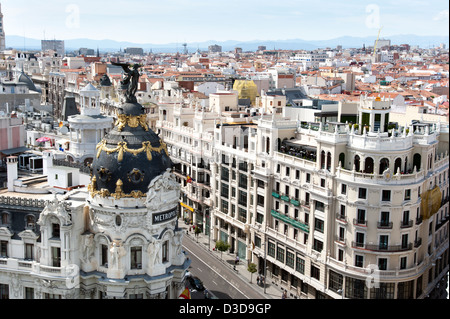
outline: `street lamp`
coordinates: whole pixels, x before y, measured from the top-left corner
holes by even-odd
[[[205,209],[205,214],[206,220],[205,220],[207,227],[205,227],[205,231],[207,228],[208,232],[208,250],[210,250],[210,243],[211,225],[210,214],[210,209],[208,208]]]
[[[267,264],[267,237],[265,234],[264,251],[264,278],[263,282],[264,288],[264,295],[266,292],[266,282]]]

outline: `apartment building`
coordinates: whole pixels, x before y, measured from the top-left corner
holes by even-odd
[[[225,111],[225,104],[214,102],[209,105],[223,105],[213,113],[192,111],[192,118],[215,118],[214,125],[202,126],[189,121],[184,127],[174,114],[175,124],[163,120],[157,124],[175,162],[179,161],[180,173],[179,177],[185,179],[182,198],[183,216],[193,215],[193,223],[202,225],[212,241],[225,240],[231,245],[230,251],[247,261],[256,263],[260,274],[266,275],[266,282],[284,287],[293,298],[336,298],[379,299],[434,298],[445,292],[448,271],[449,195],[448,126],[430,122],[417,122],[393,129],[388,126],[391,102],[373,98],[360,100],[355,116],[359,121],[356,126],[338,122],[322,123],[307,123],[283,117],[279,114],[247,116],[235,112],[239,107],[231,107]],[[207,160],[208,192],[203,192],[198,173],[206,169],[195,164]],[[186,123],[188,110],[181,116]]]

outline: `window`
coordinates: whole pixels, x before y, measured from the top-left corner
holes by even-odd
[[[360,232],[357,232],[356,235],[356,246],[359,247],[364,247],[365,238],[365,234]]]
[[[130,253],[131,263],[131,269],[142,269],[142,247],[138,246],[140,247],[131,247]]]
[[[363,267],[364,261],[364,257],[361,255],[355,255],[355,266],[358,267]]]
[[[363,209],[358,209],[357,212],[357,224],[364,225],[366,224],[366,211]]]
[[[389,211],[382,211],[381,214],[380,226],[385,227],[389,226],[389,215],[390,215]]]
[[[389,236],[387,235],[380,235],[379,238],[379,249],[382,250],[386,250],[388,247]]]
[[[347,185],[345,184],[341,184],[341,194],[345,195],[347,192]]]
[[[390,201],[391,199],[391,191],[389,190],[382,190],[382,201]]]
[[[52,226],[52,238],[59,238],[60,236],[60,225],[56,223],[53,223]]]
[[[3,299],[9,299],[9,285],[5,284],[0,284],[0,300]]]
[[[316,218],[315,219],[315,230],[316,230],[322,233],[324,232],[324,221],[320,219]]]
[[[101,247],[101,258],[100,262],[101,266],[106,267],[107,267],[108,259],[108,246],[104,244],[102,244]]]
[[[314,238],[313,247],[313,249],[319,252],[321,252],[323,249],[323,242],[319,240]]]
[[[338,292],[338,290],[341,290],[343,285],[343,276],[331,270],[329,272],[329,286],[328,288],[333,291]]]
[[[1,218],[1,224],[6,225],[8,224],[9,217],[9,213],[2,213]]]
[[[344,259],[344,251],[341,249],[339,249],[338,252],[338,259],[339,261],[343,261]]]
[[[344,205],[340,205],[340,209],[339,216],[341,219],[345,218],[345,217],[346,213],[345,215],[346,206]]]
[[[224,214],[228,214],[228,201],[222,200],[221,203],[221,210]]]
[[[60,267],[61,257],[61,251],[59,247],[53,247],[51,248],[52,256],[52,266],[55,267]]]
[[[367,193],[367,189],[365,188],[359,188],[358,197],[360,199],[366,199]]]
[[[8,241],[0,241],[0,256],[3,257],[8,257]]]
[[[406,249],[408,246],[408,234],[403,234],[401,238],[402,238],[402,243],[401,245],[402,249]]]
[[[324,203],[319,201],[315,201],[315,209],[320,211],[323,212],[324,212]]]
[[[366,299],[367,293],[367,286],[365,280],[362,280],[349,277],[345,277],[345,296],[346,298],[357,299]]]
[[[248,192],[239,190],[239,195],[238,202],[240,205],[247,206],[247,193]]]
[[[25,299],[34,299],[34,288],[29,287],[25,287]]]
[[[275,257],[275,245],[274,243],[269,241],[268,243],[268,247],[267,254],[272,257]]]
[[[407,265],[407,257],[401,257],[400,260],[400,269],[406,269]]]
[[[297,256],[296,259],[296,271],[297,271],[302,274],[304,274],[305,270],[305,260],[299,256]]]
[[[259,213],[257,213],[256,220],[256,222],[262,224],[264,220],[264,215]]]
[[[379,258],[378,261],[378,266],[379,270],[387,270],[387,258]]]
[[[320,269],[317,267],[313,265],[311,265],[311,277],[316,279],[319,280],[320,280]]]
[[[306,173],[306,183],[310,183],[311,176],[310,173]]]
[[[221,196],[226,197],[228,198],[229,192],[229,188],[228,184],[222,183],[221,186]]]
[[[278,246],[277,249],[276,259],[281,262],[284,263],[284,259],[285,253],[284,247],[280,246]]]
[[[411,189],[406,189],[405,191],[404,200],[411,200]]]
[[[380,282],[378,288],[373,287],[370,291],[371,291],[371,299],[394,299],[394,295],[395,283],[386,283]]]
[[[320,187],[325,187],[326,181],[325,183],[325,179],[321,179],[320,185],[322,186]]]
[[[25,244],[25,259],[29,260],[33,260],[33,249],[34,245],[32,244]]]
[[[168,262],[169,260],[169,241],[165,241],[162,246],[162,262]]]
[[[410,226],[409,213],[409,211],[404,211],[403,214],[402,221],[402,225],[403,227],[412,226],[412,222]]]

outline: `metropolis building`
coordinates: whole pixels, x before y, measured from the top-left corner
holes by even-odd
[[[71,190],[63,195],[36,196],[7,192],[0,192],[0,241],[1,245],[0,262],[0,299],[177,299],[185,287],[185,273],[190,263],[182,248],[183,231],[178,227],[177,218],[180,188],[172,172],[173,164],[167,153],[166,145],[147,125],[143,107],[135,101],[128,99],[118,109],[116,125],[97,145],[91,167],[90,182],[87,187]],[[8,158],[8,171],[17,170],[17,156]]]

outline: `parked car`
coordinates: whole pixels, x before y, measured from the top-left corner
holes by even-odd
[[[204,289],[203,283],[199,278],[194,276],[191,276],[188,278],[190,283],[192,287],[198,290],[204,290],[205,288]]]

